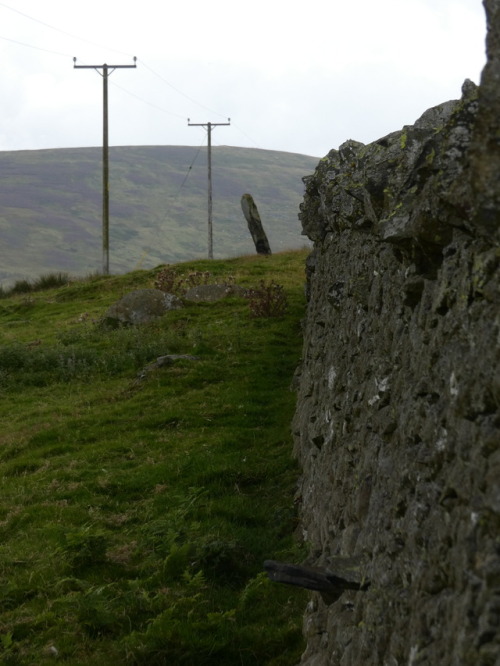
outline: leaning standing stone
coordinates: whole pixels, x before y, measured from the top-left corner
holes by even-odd
[[[263,228],[259,213],[256,205],[251,195],[247,193],[242,196],[241,201],[241,205],[243,213],[248,224],[248,227],[255,245],[257,253],[260,254],[268,255],[272,254],[270,246],[267,237]]]

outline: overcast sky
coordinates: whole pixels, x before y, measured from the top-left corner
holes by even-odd
[[[73,69],[73,56],[79,65],[131,65],[137,56],[137,69],[116,69],[109,77],[109,145],[203,145],[207,137],[203,128],[187,126],[188,116],[193,123],[224,122],[230,117],[232,126],[213,129],[213,144],[252,147],[301,153],[320,157],[349,138],[369,142],[414,121],[429,107],[459,96],[464,78],[478,82],[485,62],[485,18],[481,0],[285,0],[213,0],[209,2],[198,0],[87,0],[79,2],[64,0],[10,0],[0,3],[0,147],[1,151],[102,145],[102,76],[93,69]]]

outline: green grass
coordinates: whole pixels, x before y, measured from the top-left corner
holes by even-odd
[[[265,257],[252,256],[222,261],[200,261],[178,265],[180,271],[207,270],[220,282],[234,275],[237,284],[255,288],[263,278],[283,285],[289,305],[283,317],[253,318],[246,299],[232,298],[212,304],[190,304],[143,328],[104,329],[99,322],[107,306],[132,288],[151,287],[159,270],[138,271],[119,277],[98,277],[30,294],[12,294],[0,301],[0,589],[0,661],[4,664],[48,664],[54,661],[77,665],[142,664],[289,666],[298,662],[303,646],[300,623],[306,596],[301,591],[271,583],[262,572],[263,559],[301,560],[300,546],[295,540],[294,491],[298,473],[291,455],[290,424],[295,402],[289,385],[300,354],[305,252],[291,252]],[[181,361],[138,378],[139,371],[158,356],[170,353],[197,355],[198,361]]]

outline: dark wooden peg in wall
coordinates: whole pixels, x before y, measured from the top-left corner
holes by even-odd
[[[337,558],[329,558],[325,566],[319,566],[298,565],[270,560],[264,561],[264,567],[271,581],[283,583],[321,592],[335,599],[339,598],[342,593],[347,590],[364,591],[369,587],[370,583],[362,571],[363,567],[360,558],[352,558],[341,557]]]

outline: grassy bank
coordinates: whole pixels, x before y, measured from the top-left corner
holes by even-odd
[[[209,271],[214,281],[232,280],[249,288],[271,279],[283,286],[289,307],[282,317],[252,317],[247,299],[232,297],[212,304],[191,304],[141,328],[104,329],[99,322],[107,306],[132,289],[153,286],[158,270],[95,278],[36,293],[15,294],[0,301],[0,502],[0,650],[4,664],[84,664],[294,665],[302,651],[301,620],[305,599],[300,591],[268,582],[262,571],[263,559],[299,560],[301,555],[292,535],[296,525],[293,495],[298,472],[291,458],[290,424],[294,405],[290,384],[300,354],[305,252],[293,252],[264,257],[245,257],[223,261],[201,261],[175,266],[180,272]],[[199,360],[182,360],[139,376],[145,366],[164,354],[190,354]]]

